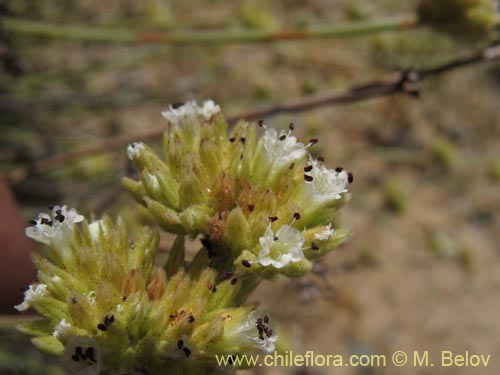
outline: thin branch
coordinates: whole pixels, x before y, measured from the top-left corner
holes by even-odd
[[[412,15],[406,15],[397,17],[373,21],[353,22],[345,24],[320,26],[312,26],[308,28],[300,29],[275,30],[267,29],[235,29],[192,31],[160,31],[154,30],[146,31],[78,25],[58,24],[15,18],[5,17],[1,19],[2,26],[4,30],[12,33],[58,39],[74,40],[92,42],[131,44],[167,44],[180,45],[200,43],[205,44],[238,43],[272,42],[282,40],[301,40],[315,38],[345,37],[415,28],[418,24],[416,17]]]
[[[355,87],[346,91],[328,91],[313,95],[304,96],[289,100],[277,105],[253,109],[226,117],[228,123],[232,124],[241,119],[250,120],[255,120],[276,115],[282,113],[289,113],[300,112],[320,107],[351,103],[372,98],[392,95],[400,93],[418,97],[420,93],[422,83],[427,78],[440,75],[462,67],[491,61],[500,60],[500,43],[491,46],[479,53],[458,59],[433,68],[421,70],[411,70],[393,73],[382,79],[365,85]],[[75,151],[58,155],[36,162],[30,166],[18,168],[8,175],[11,184],[17,184],[32,175],[45,173],[78,160],[83,157],[104,153],[123,146],[133,141],[154,139],[162,135],[163,128],[154,128],[138,134],[124,135],[110,138],[101,143]]]

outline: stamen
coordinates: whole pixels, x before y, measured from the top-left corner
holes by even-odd
[[[177,345],[179,350],[182,349],[184,345],[183,340],[178,340],[178,341]]]
[[[307,182],[312,182],[314,178],[313,177],[308,175],[304,175],[304,180]]]
[[[311,242],[311,249],[314,250],[319,250],[319,246],[313,242]]]
[[[232,285],[235,285],[237,283],[238,279],[239,278],[234,277],[236,278],[232,278],[230,282],[231,282]]]
[[[317,143],[318,143],[318,139],[317,138],[313,138],[309,140],[309,143],[311,146]]]
[[[324,162],[324,160],[325,160],[323,156],[319,156],[317,159],[318,162]]]
[[[268,217],[268,219],[269,219],[271,223],[277,221],[278,219],[278,217],[276,216],[271,216],[273,217]]]
[[[241,137],[240,140],[240,141],[243,145],[244,143],[245,145],[246,139],[245,137]]]
[[[335,170],[338,174],[339,173],[343,171],[343,168],[341,167],[336,167]]]
[[[352,183],[354,179],[353,175],[350,171],[348,174],[348,183]]]
[[[249,268],[251,267],[251,265],[249,261],[247,260],[242,260],[241,262],[244,267]]]
[[[299,220],[301,216],[300,215],[297,211],[293,216],[294,220]]]
[[[248,205],[248,208],[249,212],[253,212],[255,208],[256,207],[252,204]]]
[[[191,354],[191,350],[186,347],[187,348],[183,348],[182,350],[186,356],[187,357],[189,357]]]
[[[279,139],[280,141],[284,141],[286,139],[286,135],[284,134],[280,136]]]
[[[107,328],[107,325],[100,323],[97,326],[97,327],[100,331],[104,331],[103,332],[107,330],[108,326]]]
[[[231,137],[230,139],[229,137],[229,141],[232,143],[237,139],[235,137]]]
[[[313,168],[313,166],[311,165],[304,167],[304,171],[306,172],[310,172]]]
[[[177,109],[183,106],[185,104],[182,102],[174,102],[171,106],[173,109]]]
[[[293,122],[289,124],[289,130],[293,131],[295,127],[294,123]]]

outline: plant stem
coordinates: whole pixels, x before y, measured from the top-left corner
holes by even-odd
[[[55,24],[16,18],[5,17],[1,19],[2,26],[5,30],[13,33],[59,39],[75,40],[93,42],[133,44],[172,44],[177,45],[203,43],[208,44],[268,42],[283,40],[299,40],[317,38],[345,37],[399,30],[416,27],[418,23],[414,16],[401,16],[393,18],[374,21],[359,22],[335,25],[321,26],[314,26],[302,29],[276,30],[263,29],[259,30],[234,29],[211,31],[180,31],[176,32],[156,31],[145,31],[107,28],[103,27],[61,24]]]

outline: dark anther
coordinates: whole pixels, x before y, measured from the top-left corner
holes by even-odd
[[[196,320],[195,319],[193,315],[191,315],[187,318],[187,322],[191,324],[192,323]]]
[[[304,175],[304,180],[308,182],[312,182],[313,181],[313,177],[308,175]]]
[[[295,164],[296,163],[292,162],[289,167],[289,170],[292,170],[295,165]]]
[[[272,336],[273,332],[270,328],[266,333],[266,335],[268,338]]]
[[[259,126],[262,127],[264,126],[264,124],[263,120],[259,120],[258,123]]]
[[[108,327],[104,324],[101,323],[97,325],[97,328],[101,331],[106,331]]]
[[[78,346],[75,348],[75,354],[79,355],[82,354],[82,347]]]
[[[304,171],[306,172],[310,172],[313,168],[313,166],[311,165],[307,165],[309,166],[304,167]]]
[[[354,179],[353,175],[350,171],[348,174],[348,183],[352,183]]]
[[[309,140],[309,142],[312,146],[313,145],[317,143],[318,143],[318,139],[314,138],[313,138]]]
[[[217,286],[213,286],[212,291],[214,294],[217,290]]]
[[[234,142],[236,138],[235,137],[231,137],[230,139],[229,137],[229,140],[232,144]]]
[[[265,324],[269,323],[269,318],[266,314],[263,318],[264,323],[267,323]]]
[[[187,348],[183,348],[182,350],[186,356],[187,357],[189,357],[191,354],[191,350],[186,347]]]
[[[253,212],[255,208],[256,207],[252,204],[248,205],[248,208],[249,212]]]
[[[286,139],[286,135],[284,134],[280,136],[279,139],[280,141],[284,141]]]
[[[35,220],[30,220],[29,223],[34,226],[37,225],[37,221]]]
[[[42,218],[40,222],[42,224],[52,226],[52,221],[50,221],[50,220],[46,218]]]
[[[175,102],[170,106],[174,109],[177,109],[183,106],[185,104],[181,102]]]
[[[239,278],[234,277],[236,278],[232,278],[230,282],[231,282],[232,285],[235,285],[237,283],[238,279]]]
[[[295,128],[294,123],[290,123],[289,125],[289,129],[292,130],[294,130],[294,126]]]
[[[314,250],[319,250],[319,246],[313,242],[311,242],[311,249]]]
[[[75,354],[76,355],[74,355],[71,357],[73,361],[77,362],[81,359],[80,358],[79,356]]]
[[[94,362],[96,362],[96,358],[95,360],[94,355],[95,352],[93,347],[88,347],[85,352],[86,357],[91,361]]]
[[[293,217],[295,220],[299,220],[301,216],[300,215],[297,211],[296,213],[294,213]]]
[[[242,260],[241,262],[244,267],[249,268],[251,267],[251,265],[249,261],[247,260]]]
[[[279,239],[279,237],[278,236],[274,236],[274,241],[278,241]]]
[[[61,223],[65,220],[65,216],[60,213],[57,213],[55,217],[55,219]],[[60,211],[59,209],[58,211]]]
[[[243,145],[244,143],[245,145],[246,139],[245,137],[241,137],[240,140],[240,141]]]
[[[343,168],[341,167],[336,167],[335,170],[338,174],[339,173],[343,171]]]
[[[317,158],[318,163],[319,162],[324,162],[324,157],[320,156]]]
[[[184,345],[183,340],[178,340],[178,341],[177,345],[179,350],[182,349]]]
[[[276,216],[271,216],[273,217],[268,217],[268,219],[269,219],[271,223],[277,221],[278,219],[278,217]]]

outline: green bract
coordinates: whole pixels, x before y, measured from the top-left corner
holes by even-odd
[[[312,139],[306,144],[299,143],[290,130],[278,132],[264,125],[241,122],[229,131],[218,106],[208,100],[201,107],[192,102],[172,107],[162,115],[168,120],[164,136],[164,154],[162,159],[141,142],[128,146],[128,155],[140,172],[139,181],[123,178],[123,184],[141,204],[145,206],[163,230],[177,234],[165,265],[156,265],[155,257],[159,236],[156,230],[145,228],[131,236],[121,219],[114,223],[107,217],[90,223],[73,209],[55,206],[50,214],[41,214],[26,231],[27,235],[45,245],[41,252],[32,255],[38,271],[38,282],[26,289],[24,302],[15,307],[22,312],[33,307],[43,319],[21,325],[19,330],[35,336],[32,343],[45,352],[61,356],[65,367],[73,374],[196,374],[233,372],[236,367],[218,368],[216,355],[236,355],[273,352],[279,343],[277,333],[268,315],[258,316],[253,305],[245,305],[245,300],[261,280],[280,273],[289,276],[301,276],[311,269],[311,262],[345,241],[347,232],[332,225],[353,176],[340,168],[328,170],[321,160],[313,159],[306,150],[318,141]],[[203,246],[190,262],[185,259],[184,236],[200,239]]]

